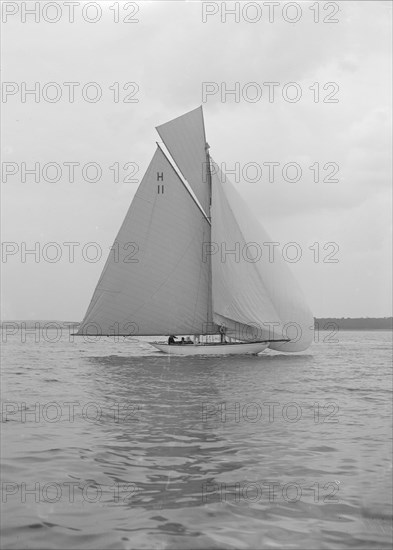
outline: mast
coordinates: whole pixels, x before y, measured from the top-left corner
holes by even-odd
[[[203,108],[201,105],[202,120],[203,128],[204,144],[206,160],[206,171],[208,190],[208,210],[207,214],[210,222],[209,240],[211,246],[212,224],[211,226],[212,204],[212,179],[210,159],[210,155],[209,151],[210,147],[206,139],[206,132],[203,114]],[[208,276],[209,277],[208,284],[208,297],[207,320],[207,332],[212,332],[213,326],[213,318],[212,281],[212,257],[213,256],[209,255]]]
[[[209,144],[205,141],[206,163],[206,171],[208,187],[208,218],[210,222],[210,245],[211,243],[211,220],[212,198],[212,182],[210,160],[209,148]],[[208,294],[207,325],[212,324],[213,320],[212,288],[212,266],[211,255],[209,255],[209,273]],[[206,141],[206,135],[205,138]]]

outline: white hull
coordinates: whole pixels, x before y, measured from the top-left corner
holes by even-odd
[[[192,356],[193,355],[232,355],[257,354],[268,348],[269,342],[236,343],[218,344],[198,344],[170,345],[162,343],[150,342],[148,343],[157,349],[167,354],[174,355]]]

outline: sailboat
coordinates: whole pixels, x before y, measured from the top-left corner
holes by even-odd
[[[301,290],[283,259],[276,254],[273,262],[268,254],[258,254],[258,244],[273,242],[233,185],[211,157],[206,139],[202,106],[155,128],[161,139],[116,237],[113,249],[123,252],[122,256],[110,252],[77,335],[157,336],[193,336],[192,345],[154,341],[148,342],[161,352],[179,355],[211,355],[258,354],[267,348],[284,352],[298,352],[307,349],[313,340],[314,319]]]

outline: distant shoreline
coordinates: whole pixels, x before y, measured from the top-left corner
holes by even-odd
[[[344,330],[368,331],[393,330],[393,317],[386,317],[382,318],[315,318],[315,329],[331,331],[333,330],[346,331]],[[9,320],[5,321],[1,321],[1,327],[6,324],[10,329],[10,324],[23,325],[23,328],[30,328],[34,329],[38,323],[39,328],[44,327],[49,330],[52,323],[54,329],[59,328],[72,328],[76,329],[80,324],[80,322],[49,320]]]
[[[315,318],[315,328],[322,330],[330,330],[334,329],[343,331],[348,330],[372,331],[377,330],[393,330],[393,317],[386,317],[384,318]]]

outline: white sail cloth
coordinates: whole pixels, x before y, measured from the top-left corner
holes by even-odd
[[[227,333],[240,339],[275,339],[290,338],[290,342],[271,342],[270,347],[275,350],[291,352],[303,351],[312,343],[314,320],[301,291],[285,262],[276,251],[273,260],[269,259],[268,248],[262,243],[272,243],[271,239],[250,211],[237,191],[227,178],[222,175],[217,166],[214,166],[212,180],[212,241],[211,245],[212,269],[213,320],[227,327]]]
[[[210,240],[210,226],[192,197],[159,147],[158,148],[138,189],[118,234],[99,281],[84,319],[79,329],[79,334],[129,334],[142,335],[199,334],[205,332],[206,324],[210,322],[209,313],[209,262],[201,262],[202,244]]]
[[[207,216],[209,216],[210,196],[207,173],[206,141],[203,116],[202,107],[197,108],[164,124],[156,127],[159,134],[182,174],[187,181],[201,205]]]

